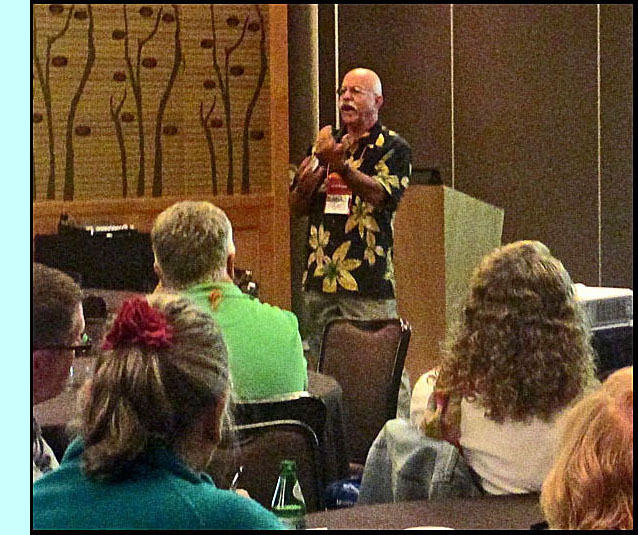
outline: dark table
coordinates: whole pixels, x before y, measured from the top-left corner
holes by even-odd
[[[543,520],[539,504],[538,494],[491,496],[490,497],[428,501],[430,500],[387,504],[358,506],[309,514],[307,518],[308,528],[349,529],[401,529],[420,526],[436,526],[457,529],[519,529],[528,530],[530,526]]]
[[[327,418],[324,441],[324,467],[327,483],[340,479],[346,478],[348,473],[347,448],[343,426],[342,391],[336,380],[331,377],[314,372],[309,372],[309,392],[323,400],[327,409]],[[67,388],[60,396],[33,407],[33,414],[41,427],[44,436],[59,460],[69,443],[70,438],[66,428],[73,419],[79,417],[78,406],[76,400],[77,388]],[[96,360],[96,355],[87,357],[76,357],[73,363],[76,387],[80,384],[90,375]]]

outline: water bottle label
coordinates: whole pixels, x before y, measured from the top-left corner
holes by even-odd
[[[293,530],[306,530],[306,520],[305,516],[299,516],[297,517],[289,517],[287,518],[283,517],[279,517],[280,522],[288,529]]]
[[[303,503],[305,503],[299,482],[297,481],[294,486],[293,489],[292,493],[294,498]]]

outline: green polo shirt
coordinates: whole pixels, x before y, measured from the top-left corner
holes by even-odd
[[[304,355],[296,316],[291,312],[264,303],[242,292],[235,284],[228,282],[202,283],[190,288],[182,293],[211,315],[219,325],[228,348],[230,372],[236,397],[241,400],[262,399],[307,389],[307,363]]]

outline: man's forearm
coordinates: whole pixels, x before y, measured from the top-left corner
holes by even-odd
[[[353,192],[358,195],[366,202],[377,208],[381,206],[386,199],[386,193],[383,187],[374,179],[358,170],[345,165],[339,172],[343,179]]]
[[[308,194],[300,190],[299,183],[289,194],[289,205],[291,213],[295,216],[302,216],[308,214],[311,206],[312,192]]]
[[[318,185],[321,180],[321,176],[314,176],[311,175],[298,177],[297,184],[289,193],[289,205],[292,215],[299,216],[307,215],[310,211],[315,193]]]

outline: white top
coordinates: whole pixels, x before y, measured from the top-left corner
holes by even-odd
[[[488,419],[484,415],[484,410],[477,402],[470,403],[463,399],[461,405],[461,444],[466,460],[480,478],[484,490],[490,494],[502,494],[539,492],[543,482],[552,465],[558,438],[558,428],[555,422],[547,423],[535,418],[528,423],[508,422],[500,424]],[[427,406],[427,402],[434,389],[434,372],[430,371],[422,376],[416,383],[412,394],[410,419],[413,425],[419,427]]]

